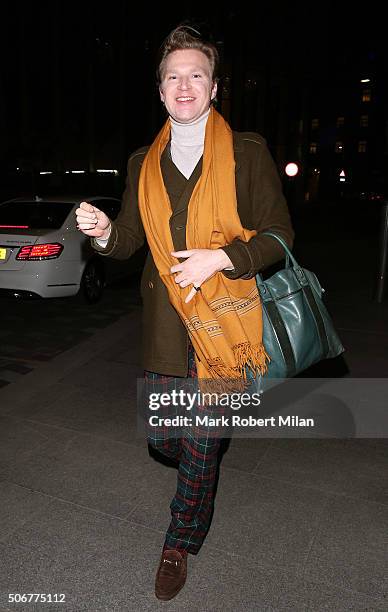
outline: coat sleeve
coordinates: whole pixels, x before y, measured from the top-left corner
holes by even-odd
[[[284,251],[279,243],[271,237],[261,235],[265,231],[271,231],[282,237],[291,249],[293,244],[294,234],[288,209],[282,190],[280,178],[273,159],[264,139],[257,134],[250,134],[244,142],[247,153],[242,162],[250,165],[248,172],[244,172],[244,177],[249,183],[248,195],[251,213],[251,224],[248,229],[256,229],[257,235],[246,242],[236,238],[231,244],[222,247],[232,262],[235,270],[223,270],[223,274],[230,279],[244,278],[249,279],[253,277],[259,272],[280,260],[284,257]]]
[[[145,148],[143,148],[133,154],[129,159],[127,167],[126,187],[122,199],[122,203],[120,212],[115,220],[111,222],[111,232],[107,243],[104,247],[98,244],[94,238],[91,239],[92,247],[101,255],[107,256],[123,260],[129,258],[138,249],[144,244],[145,236],[138,205],[138,185],[141,165],[145,155]]]

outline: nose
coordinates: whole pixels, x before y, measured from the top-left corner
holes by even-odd
[[[179,88],[185,90],[189,88],[190,86],[190,81],[188,77],[182,77],[180,80],[179,84]]]

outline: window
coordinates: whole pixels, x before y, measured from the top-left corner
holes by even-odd
[[[0,224],[5,226],[9,225],[22,226],[26,229],[59,229],[63,224],[74,206],[73,202],[55,202],[23,201],[3,203],[0,207]]]
[[[255,90],[257,87],[257,82],[256,78],[247,78],[245,81],[245,88],[248,90]]]
[[[363,89],[362,94],[362,102],[370,102],[371,100],[371,89],[367,88],[369,89]]]
[[[362,115],[360,118],[360,127],[368,127],[369,123],[369,116],[367,115]]]
[[[338,118],[337,116],[336,127],[338,128],[343,126],[345,121],[345,118],[343,116],[339,116]]]
[[[222,97],[225,99],[229,99],[230,97],[231,79],[229,76],[225,76],[222,82]]]
[[[309,148],[310,155],[311,154],[316,154],[317,152],[317,143],[315,142],[311,142]]]
[[[358,152],[361,153],[365,153],[367,148],[367,141],[363,140],[358,142]]]
[[[342,153],[344,148],[343,146],[343,142],[341,141],[337,141],[335,144],[335,152],[338,153]]]
[[[312,119],[311,123],[311,127],[313,130],[319,128],[319,119],[317,118],[313,118],[315,119]]]
[[[109,199],[105,199],[103,200],[99,200],[95,202],[96,207],[103,211],[111,220],[115,220],[121,208],[121,203],[119,200]]]

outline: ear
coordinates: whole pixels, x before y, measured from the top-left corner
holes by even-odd
[[[163,104],[165,101],[165,97],[163,92],[160,86],[159,89],[160,98]]]
[[[217,91],[217,85],[216,81],[213,85],[211,92],[211,100],[212,100],[216,97]]]

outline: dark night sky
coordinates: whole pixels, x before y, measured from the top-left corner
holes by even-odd
[[[351,3],[333,3],[282,2],[257,4],[253,7],[241,2],[229,5],[210,3],[189,3],[188,8],[172,11],[167,3],[151,8],[148,2],[134,8],[132,3],[115,0],[100,5],[89,0],[82,2],[53,0],[48,1],[10,3],[3,5],[2,65],[0,107],[4,109],[0,127],[4,135],[0,151],[5,159],[14,159],[21,151],[23,156],[34,155],[37,148],[42,158],[52,156],[54,137],[56,150],[64,153],[72,149],[74,161],[78,161],[76,151],[88,137],[88,122],[90,118],[90,95],[94,101],[94,114],[97,125],[96,146],[117,148],[117,140],[110,136],[120,128],[124,111],[127,115],[126,140],[124,146],[132,148],[148,141],[161,115],[142,127],[138,119],[156,115],[149,100],[157,94],[154,84],[154,64],[155,52],[165,35],[183,19],[192,18],[198,22],[207,21],[216,41],[223,40],[225,63],[240,61],[244,70],[254,66],[270,65],[270,70],[280,70],[301,76],[312,71],[327,79],[333,74],[346,70],[355,63],[367,65],[367,59],[386,47],[384,26],[377,3],[367,3],[362,9]],[[60,125],[60,129],[53,136],[53,125]],[[90,74],[90,57],[93,57],[94,67]],[[124,98],[126,109],[120,109],[120,101]]]

